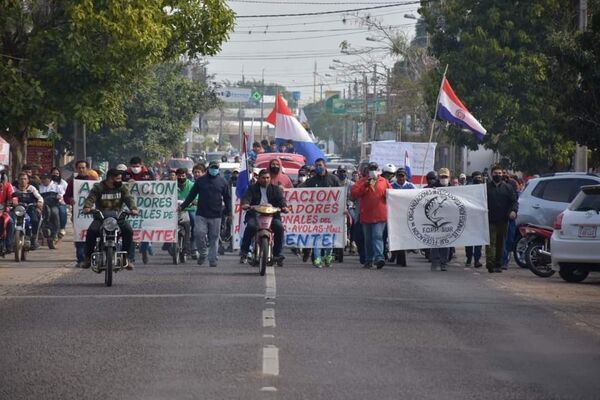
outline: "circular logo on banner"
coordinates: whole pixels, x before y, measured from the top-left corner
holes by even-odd
[[[429,189],[424,191],[412,200],[408,208],[407,217],[407,221],[409,229],[415,238],[419,241],[432,247],[447,247],[462,235],[465,227],[467,217],[466,208],[462,201],[452,194],[444,190],[436,189]]]

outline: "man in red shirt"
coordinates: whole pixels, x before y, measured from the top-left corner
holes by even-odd
[[[390,183],[384,178],[380,174],[378,163],[370,162],[367,168],[367,176],[361,178],[352,188],[351,193],[353,198],[359,200],[360,204],[360,220],[363,226],[365,250],[365,263],[363,268],[370,268],[374,265],[380,270],[385,264],[383,234],[386,225],[387,217],[386,190],[391,188]]]
[[[0,213],[0,237],[4,238],[5,249],[10,249],[12,246],[12,240],[14,233],[14,222],[11,217],[6,208],[10,203],[12,196],[14,192],[14,188],[9,181],[4,179],[5,176],[3,172],[0,176],[0,203],[3,207]]]

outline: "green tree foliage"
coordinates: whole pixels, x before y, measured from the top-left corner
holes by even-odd
[[[122,1],[64,0],[50,1],[0,0],[0,99],[0,129],[11,143],[14,152],[13,164],[19,164],[23,156],[23,141],[29,128],[53,121],[60,123],[76,119],[95,129],[106,123],[122,123],[125,119],[124,105],[129,95],[151,66],[184,54],[188,57],[215,54],[233,26],[234,14],[223,0],[135,0]]]
[[[570,9],[560,0],[533,0],[516,2],[511,0],[446,0],[442,2],[424,2],[420,12],[425,18],[431,37],[432,53],[440,60],[440,68],[449,65],[448,78],[458,96],[489,132],[483,144],[509,158],[513,167],[532,172],[568,168],[575,144],[565,139],[565,111],[561,99],[566,87],[570,87],[574,82],[568,66],[557,62],[552,52],[554,36],[572,33],[575,8]],[[429,95],[428,103],[434,106],[442,71],[438,69],[428,76]],[[448,133],[458,143],[476,147],[477,141],[473,135],[451,128]]]
[[[141,155],[147,160],[154,160],[181,152],[183,148],[185,135],[194,116],[215,106],[218,102],[213,90],[207,87],[202,79],[189,79],[186,75],[186,66],[181,63],[166,63],[156,67],[140,80],[133,94],[125,104],[124,111],[127,117],[125,125],[107,126],[89,135],[89,141],[94,143],[87,152],[96,160],[107,160],[113,163],[125,162],[134,155]]]

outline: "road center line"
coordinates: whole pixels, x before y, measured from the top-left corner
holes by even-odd
[[[175,298],[198,297],[213,297],[217,296],[226,297],[243,297],[252,298],[261,297],[264,295],[249,293],[189,293],[185,294],[177,293],[172,293],[168,294],[99,294],[93,295],[89,294],[81,295],[6,295],[0,296],[0,300],[3,299],[62,299],[87,298],[94,299],[117,298]]]
[[[279,376],[279,365],[278,352],[278,348],[274,346],[265,346],[263,349],[263,375]]]
[[[274,327],[276,326],[275,321],[275,310],[271,308],[263,310],[262,317],[263,323],[263,327]]]

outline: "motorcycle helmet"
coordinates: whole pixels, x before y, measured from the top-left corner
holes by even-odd
[[[382,168],[382,174],[395,174],[396,170],[396,168],[393,164],[389,163],[387,164],[385,164]]]
[[[436,180],[437,178],[437,173],[435,171],[431,171],[427,173],[426,178],[428,181],[432,180]]]

